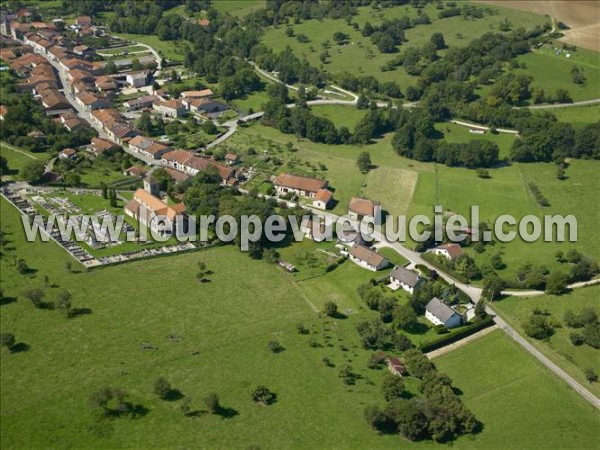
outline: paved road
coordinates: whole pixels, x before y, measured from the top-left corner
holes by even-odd
[[[600,98],[595,98],[597,99],[593,99],[575,102],[570,103],[552,104],[535,105],[527,106],[524,108],[533,109],[543,109],[564,108],[582,106],[591,105],[595,104],[600,103]]]
[[[527,297],[544,295],[545,292],[537,290],[521,290],[517,291],[513,290],[505,290],[500,293],[503,295],[521,297]],[[596,278],[588,281],[572,283],[567,286],[568,289],[575,289],[593,285],[600,284],[600,278]]]
[[[490,127],[488,127],[467,122],[458,120],[450,120],[451,123],[470,128],[487,131],[490,131]],[[500,133],[503,133],[517,135],[519,134],[517,130],[499,128],[495,129]]]
[[[593,394],[567,373],[552,361],[544,355],[534,346],[519,334],[490,308],[487,309],[490,314],[495,314],[494,321],[501,329],[538,360],[545,366],[560,378],[564,380],[567,384],[583,397],[596,408],[600,410],[600,400]]]

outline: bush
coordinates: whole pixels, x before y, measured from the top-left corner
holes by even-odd
[[[486,318],[474,323],[464,326],[450,334],[444,335],[428,342],[422,343],[419,347],[422,352],[426,353],[438,349],[455,342],[476,332],[493,325],[493,317],[489,316]]]
[[[526,334],[530,337],[540,340],[549,338],[554,332],[554,329],[549,322],[546,317],[538,314],[532,314],[527,321],[522,324],[524,330]]]
[[[594,369],[590,368],[586,368],[584,371],[585,376],[586,378],[590,383],[597,382],[598,378],[598,376]]]
[[[578,346],[583,344],[584,343],[584,339],[582,335],[579,333],[575,332],[571,332],[569,335],[570,341],[571,341],[573,345]]]
[[[262,385],[259,385],[253,388],[251,392],[251,396],[254,401],[265,405],[269,405],[273,403],[276,399],[276,395],[269,390],[269,389]]]

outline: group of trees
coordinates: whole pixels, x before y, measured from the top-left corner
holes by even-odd
[[[385,378],[382,390],[387,402],[385,408],[381,409],[377,406],[370,406],[365,409],[365,418],[374,429],[398,433],[410,440],[430,439],[439,442],[451,441],[462,434],[475,433],[480,430],[481,424],[472,412],[467,409],[460,399],[454,392],[451,379],[446,375],[436,371],[435,367],[423,353],[416,349],[408,349],[402,355],[406,366],[411,376],[415,377],[420,379],[419,391],[422,395],[418,397],[411,397],[406,395],[401,379],[394,380],[389,377]]]
[[[600,324],[596,310],[590,307],[583,307],[578,314],[577,314],[570,310],[565,311],[563,318],[564,325],[572,329],[569,335],[571,342],[575,345],[580,345],[584,343],[596,349],[600,349]]]

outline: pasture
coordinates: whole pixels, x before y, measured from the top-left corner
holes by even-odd
[[[542,311],[547,311],[550,317],[562,323],[565,311],[570,310],[577,314],[583,307],[594,307],[600,315],[600,305],[597,301],[600,297],[600,286],[589,287],[576,289],[566,295],[558,296],[545,295],[526,298],[508,297],[494,304],[494,309],[499,312],[502,317],[523,335],[522,322],[528,318],[534,309],[538,308]],[[585,378],[583,370],[590,367],[600,374],[600,351],[585,344],[578,346],[573,345],[569,338],[571,329],[564,326],[556,329],[554,333],[546,342],[530,338],[530,342],[583,385],[597,396],[600,396],[600,386],[596,383],[589,383]]]
[[[379,435],[369,428],[361,412],[366,405],[383,402],[380,387],[385,370],[366,369],[370,352],[361,349],[355,327],[359,320],[374,314],[361,309],[351,297],[357,285],[369,279],[373,274],[348,262],[323,277],[297,282],[276,266],[252,259],[229,246],[91,271],[65,270],[67,256],[55,243],[24,243],[17,212],[2,201],[2,226],[9,242],[0,261],[4,293],[1,320],[3,332],[11,332],[29,348],[16,354],[2,348],[2,375],[1,440],[3,448],[45,448],[49,445],[96,448],[197,446],[198,442],[213,448],[237,448],[242,435],[246,444],[269,448],[437,448],[433,443],[410,443],[394,435]],[[505,347],[501,340],[479,348],[483,340],[450,354],[435,361],[464,393],[464,401],[485,424],[484,431],[473,438],[462,438],[453,444],[457,448],[505,447],[531,448],[531,438],[542,436],[559,446],[564,442],[578,448],[595,446],[588,431],[595,425],[594,413],[574,394],[545,373],[517,347]],[[135,419],[94,419],[87,402],[92,392],[105,385],[125,390],[131,402],[142,406],[143,416]],[[52,310],[36,309],[19,294],[25,286],[44,288],[47,301],[53,301],[62,288],[72,291],[74,307],[89,308],[88,314],[69,319]],[[190,399],[195,415],[187,418],[180,412],[181,396],[165,402],[152,392],[155,379],[166,377],[180,394]],[[347,319],[318,318],[306,300],[324,302],[336,293],[343,308],[354,309]],[[277,394],[277,403],[267,407],[256,405],[248,395],[249,388],[261,382]],[[208,415],[201,400],[208,392],[218,393],[225,415]],[[353,387],[344,384],[337,374],[342,364],[349,364],[362,376]],[[197,261],[204,261],[210,270],[210,282],[198,284],[195,279]],[[12,261],[16,255],[25,259],[32,269],[28,275],[17,274]],[[286,349],[278,355],[270,352],[267,343],[275,339]],[[298,322],[310,330],[308,336],[296,332]],[[512,433],[524,427],[526,416],[528,433]],[[539,401],[548,407],[539,412]],[[334,367],[322,363],[326,357]],[[523,408],[532,412],[522,417]],[[50,287],[43,287],[47,275]],[[512,390],[517,379],[519,391]]]
[[[544,449],[596,449],[600,447],[600,440],[595,432],[600,426],[600,415],[593,407],[531,357],[501,331],[495,331],[461,348],[434,359],[438,369],[451,377],[455,386],[462,391],[462,400],[484,424],[483,432],[474,439],[462,438],[454,446],[459,448],[488,449]],[[509,414],[501,413],[510,410]]]
[[[39,160],[46,161],[49,155],[42,153],[33,153],[13,146],[3,142],[0,142],[0,156],[6,158],[10,172],[8,175],[13,179],[18,178],[18,174],[30,161]]]
[[[554,46],[546,45],[535,51],[515,58],[520,64],[524,64],[524,68],[512,69],[516,73],[523,73],[533,77],[531,87],[540,87],[549,95],[554,95],[559,88],[566,89],[574,101],[586,100],[598,98],[598,86],[600,86],[600,54],[586,49],[579,49],[575,51],[555,51],[555,48],[563,48],[558,45]],[[571,70],[575,67],[580,68],[585,78],[585,82],[581,84],[572,83]],[[572,55],[567,59],[566,54]]]
[[[161,57],[166,58],[171,61],[181,62],[184,60],[186,41],[160,41],[156,35],[145,35],[137,34],[119,33],[117,36],[130,41],[139,42],[147,45],[155,49]]]
[[[383,65],[396,57],[398,53],[383,54],[371,42],[370,38],[362,36],[360,31],[367,21],[374,25],[386,20],[407,16],[413,18],[417,16],[417,9],[407,6],[382,9],[369,7],[359,7],[357,15],[352,17],[352,22],[358,24],[360,30],[356,30],[343,19],[325,19],[321,21],[313,19],[292,25],[295,35],[303,34],[308,38],[308,42],[299,42],[295,36],[287,37],[285,33],[286,26],[270,27],[262,40],[275,51],[280,52],[288,46],[300,57],[305,57],[312,66],[320,67],[334,74],[346,71],[358,75],[372,75],[381,81],[397,81],[403,89],[416,82],[416,77],[410,76],[401,67],[393,71],[380,71]],[[496,13],[477,20],[469,20],[458,17],[438,19],[439,10],[432,3],[421,10],[431,18],[431,24],[421,25],[405,31],[407,41],[399,47],[399,51],[412,46],[418,47],[428,42],[433,32],[442,32],[448,47],[465,46],[473,39],[488,31],[499,32],[498,25],[505,17],[511,21],[513,29],[520,27],[532,28],[536,25],[545,23],[546,18],[529,13],[501,8],[492,8]],[[348,44],[341,46],[334,44],[332,37],[335,31],[341,31],[349,35],[350,39]],[[322,64],[319,56],[326,41],[330,43],[329,51],[330,56],[326,64]]]
[[[353,131],[356,125],[365,115],[367,111],[358,109],[352,106],[334,105],[320,105],[312,107],[312,113],[318,116],[327,118],[333,122],[337,128],[344,126]]]
[[[227,13],[237,17],[242,17],[258,9],[265,7],[265,0],[222,0],[214,2],[213,7],[217,10],[222,13]]]
[[[467,143],[473,140],[485,140],[490,141],[498,145],[499,149],[499,158],[501,159],[509,156],[511,147],[515,139],[516,139],[514,135],[505,133],[494,134],[487,132],[483,135],[470,132],[468,127],[466,127],[451,123],[436,123],[435,128],[443,134],[443,139],[449,143]]]
[[[592,123],[600,121],[600,104],[594,105],[547,109],[546,111],[553,113],[559,121],[571,123],[575,128],[580,128]]]

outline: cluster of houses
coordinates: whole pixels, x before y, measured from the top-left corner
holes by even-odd
[[[213,118],[228,110],[228,106],[211,98],[214,95],[212,89],[207,89],[192,91],[184,91],[180,94],[180,98],[171,98],[164,89],[153,90],[153,94],[144,96],[126,101],[122,105],[129,111],[134,111],[153,110],[164,117],[175,118],[179,118],[184,117],[190,114],[196,115],[202,118]]]

